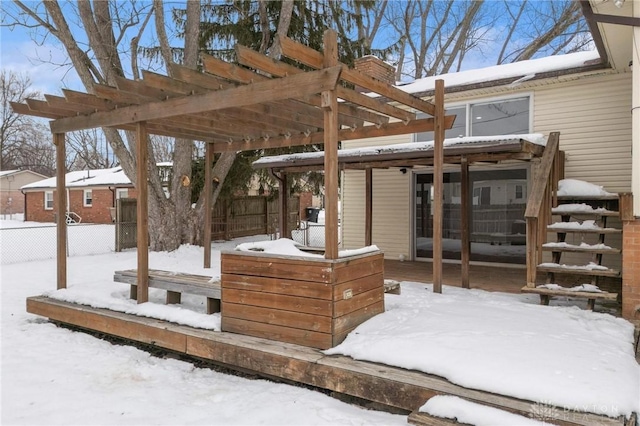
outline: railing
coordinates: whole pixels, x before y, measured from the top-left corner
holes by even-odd
[[[546,238],[546,228],[551,218],[551,207],[557,205],[556,195],[558,183],[563,174],[563,163],[559,148],[559,132],[554,132],[549,135],[543,155],[533,174],[533,183],[525,211],[526,229],[526,242],[527,252],[526,256],[527,272],[527,287],[535,287],[537,265],[542,261],[542,245]]]

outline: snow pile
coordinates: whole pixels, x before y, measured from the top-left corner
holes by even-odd
[[[281,239],[270,241],[265,241],[245,243],[236,246],[235,250],[240,251],[247,251],[260,252],[278,255],[299,256],[319,258],[324,258],[323,255],[307,252],[299,249],[298,247],[302,247],[303,245],[287,238],[279,238]],[[339,256],[340,258],[375,252],[380,250],[376,245],[372,245],[357,249],[339,250]]]
[[[606,271],[610,269],[604,266],[600,265],[593,262],[589,262],[589,264],[585,265],[571,265],[561,264],[549,262],[545,262],[538,265],[542,267],[553,268],[558,268],[578,270],[595,270]]]
[[[575,221],[573,222],[558,222],[548,225],[548,228],[551,229],[559,228],[564,229],[587,230],[597,230],[606,229],[601,227],[593,220],[586,220],[582,222]]]
[[[562,204],[552,209],[552,213],[556,214],[565,213],[563,212],[571,213],[575,212],[596,213],[607,213],[612,211],[602,207],[599,207],[595,209],[591,206],[584,203],[575,203],[573,204]]]
[[[587,197],[613,196],[617,194],[607,192],[603,187],[585,181],[574,179],[563,179],[558,182],[557,196]]]
[[[433,416],[450,419],[455,419],[458,423],[471,424],[478,426],[511,426],[515,425],[522,426],[540,426],[546,424],[541,422],[492,407],[472,402],[455,396],[443,395],[438,395],[429,399],[419,410]]]
[[[351,333],[343,343],[324,353],[346,355],[356,359],[372,361],[442,376],[461,386],[564,407],[571,410],[592,412],[610,416],[629,415],[640,410],[640,372],[633,349],[633,325],[622,319],[576,308],[551,307],[521,303],[522,296],[461,289],[445,286],[442,294],[432,293],[432,286],[403,282],[402,295],[385,298],[386,311],[362,324]]]
[[[557,284],[550,283],[548,284],[538,285],[537,288],[540,288],[552,290],[563,290],[579,292],[590,292],[597,293],[602,292],[597,285],[589,284],[583,284],[568,288],[561,286]]]
[[[593,245],[583,242],[579,245],[575,245],[564,242],[549,242],[543,244],[543,247],[552,248],[568,248],[572,249],[595,250],[608,250],[613,247],[607,245],[603,243],[593,244]]]

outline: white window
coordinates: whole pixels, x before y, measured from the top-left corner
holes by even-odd
[[[54,198],[53,195],[53,191],[45,191],[44,196],[44,209],[47,210],[52,210],[53,208],[53,202]]]
[[[116,199],[127,198],[128,198],[128,189],[126,188],[118,188],[120,189],[116,189]]]
[[[472,136],[485,136],[530,133],[531,119],[530,96],[498,99],[486,102],[477,102],[454,106],[446,108],[445,115],[457,115],[452,129],[445,130],[445,138]],[[415,134],[414,140],[418,142],[433,140],[433,132],[424,132]],[[420,118],[427,115],[419,114]]]
[[[92,195],[92,190],[90,189],[86,189],[88,190],[84,190],[84,192],[83,203],[84,207],[91,207],[92,205],[93,200]]]

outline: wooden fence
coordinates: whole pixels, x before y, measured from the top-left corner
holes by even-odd
[[[226,202],[221,200],[217,202],[212,211],[212,240],[228,240],[239,237],[263,234],[274,234],[278,231],[277,227],[279,210],[277,197],[271,200],[264,196],[247,196],[235,198]],[[289,221],[289,229],[297,229],[299,218],[299,197],[290,197],[288,201]],[[288,234],[286,238],[292,238]]]
[[[274,234],[278,232],[277,226],[279,212],[277,198],[270,200],[265,196],[245,196],[226,201],[220,200],[216,203],[212,211],[212,240],[228,240],[239,237],[263,234]],[[137,247],[136,218],[136,198],[117,199],[116,219],[115,251]],[[289,230],[297,229],[299,220],[299,197],[290,197],[288,201],[289,219]],[[287,239],[292,237],[288,234]]]

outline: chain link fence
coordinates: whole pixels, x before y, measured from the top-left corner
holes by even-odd
[[[7,228],[0,229],[0,264],[10,264],[37,260],[56,259],[56,226],[52,224],[43,226]],[[109,253],[115,250],[114,225],[94,224],[75,224],[67,226],[67,256],[78,256]]]
[[[305,246],[317,248],[325,248],[325,225],[309,221],[301,221],[298,229],[292,231],[292,239],[297,242]],[[339,243],[341,243],[341,230],[339,225],[338,232]]]

